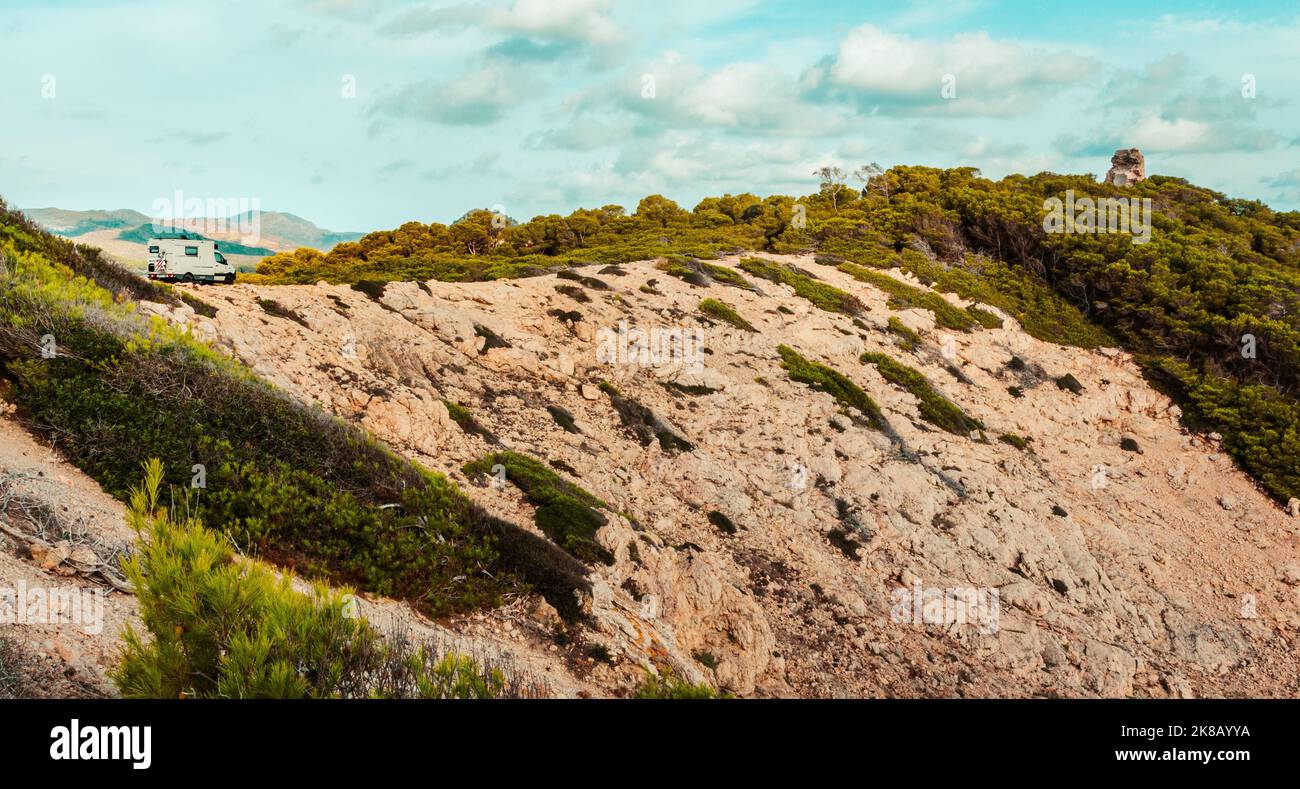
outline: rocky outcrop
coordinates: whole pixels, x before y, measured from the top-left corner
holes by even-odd
[[[346,286],[222,287],[198,291],[218,309],[213,320],[182,310],[167,313],[289,391],[367,428],[398,451],[453,478],[491,513],[531,527],[533,509],[516,490],[464,477],[462,465],[502,446],[545,461],[610,504],[608,523],[596,535],[614,562],[593,565],[586,642],[602,645],[612,660],[567,664],[602,693],[622,694],[655,665],[745,696],[1080,696],[1293,695],[1299,691],[1292,652],[1300,620],[1294,568],[1300,552],[1297,521],[1260,493],[1215,443],[1185,432],[1173,403],[1149,387],[1127,353],[1055,346],[1031,338],[1009,317],[1002,328],[959,333],[939,329],[928,310],[891,310],[886,294],[806,257],[782,258],[859,297],[866,308],[858,318],[818,310],[783,285],[753,290],[689,285],[640,262],[580,303],[555,290],[554,276],[484,283],[393,283],[375,300]],[[921,371],[935,388],[987,427],[988,440],[946,433],[923,421],[916,399],[858,360],[865,351],[884,353]],[[850,417],[831,396],[790,380],[775,349],[781,343],[843,373],[879,402],[890,429],[885,433]],[[666,363],[601,351],[622,322],[650,342],[703,329],[703,354]],[[605,383],[675,427],[691,445],[645,443],[621,419]],[[752,333],[699,318],[698,305],[706,296],[724,300],[755,328]],[[444,400],[467,408],[492,437],[464,431],[449,416]],[[886,327],[893,316],[923,337],[915,349],[902,349]],[[265,313],[257,299],[272,298],[302,318],[300,323]],[[535,627],[519,648],[550,650]],[[1067,374],[1082,384],[1077,393],[1056,385]]]
[[[1117,186],[1129,186],[1146,179],[1144,156],[1139,149],[1133,148],[1131,149],[1120,149],[1116,151],[1111,160],[1111,167],[1105,178],[1105,183]]]

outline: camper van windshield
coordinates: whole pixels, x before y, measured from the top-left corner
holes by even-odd
[[[215,253],[215,258],[218,263],[225,264],[226,260],[220,252]]]

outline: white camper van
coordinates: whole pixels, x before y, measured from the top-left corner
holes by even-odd
[[[235,269],[220,252],[218,242],[187,233],[168,233],[149,239],[148,278],[152,280],[177,281],[192,283],[234,283],[236,276]]]

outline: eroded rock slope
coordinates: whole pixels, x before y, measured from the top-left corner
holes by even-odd
[[[1186,433],[1169,399],[1151,389],[1124,352],[1062,347],[1036,341],[1007,318],[1002,328],[957,332],[937,328],[930,311],[890,309],[885,293],[807,258],[776,258],[857,296],[866,308],[858,317],[819,310],[786,286],[755,280],[755,288],[688,284],[647,263],[581,271],[587,282],[547,277],[484,283],[392,283],[369,294],[347,286],[228,287],[198,291],[218,310],[213,318],[146,305],[233,354],[279,386],[365,428],[403,454],[450,476],[494,513],[532,527],[532,507],[514,486],[465,476],[463,465],[506,448],[547,463],[609,504],[608,523],[597,536],[614,561],[593,563],[587,639],[608,649],[613,661],[574,658],[569,667],[602,692],[623,693],[653,664],[743,695],[858,696],[1061,696],[1297,695],[1298,523],[1257,490],[1210,438]],[[944,432],[922,418],[917,399],[859,359],[864,352],[881,352],[922,372],[934,388],[983,425],[987,440]],[[782,344],[849,377],[881,405],[888,430],[877,430],[824,393],[789,379],[776,348]],[[666,338],[702,330],[702,366],[602,354],[621,324]],[[973,595],[984,604],[916,618],[897,590]],[[753,326],[752,332],[700,314],[703,298],[722,299]],[[512,634],[530,649],[547,652],[548,613]],[[609,391],[654,415],[626,425]],[[921,335],[911,350],[886,325],[891,316]],[[464,430],[444,402],[467,408],[483,431]],[[483,617],[450,625],[474,629]],[[1080,387],[1057,384],[1070,374]]]

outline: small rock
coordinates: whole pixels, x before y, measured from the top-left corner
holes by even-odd
[[[1291,498],[1287,504],[1286,511],[1291,517],[1300,517],[1300,499],[1295,498]]]
[[[592,401],[599,399],[600,395],[600,389],[594,385],[583,383],[580,388],[580,392],[582,397],[587,400]]]
[[[1291,586],[1300,586],[1300,561],[1292,560],[1283,565],[1279,573],[1279,579],[1284,583]]]
[[[539,597],[530,608],[529,615],[534,621],[545,628],[554,628],[562,621],[556,609],[548,603],[544,598]]]
[[[1218,498],[1218,502],[1223,509],[1227,511],[1233,511],[1237,506],[1238,502],[1236,498],[1232,496],[1222,496]]]

